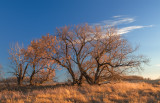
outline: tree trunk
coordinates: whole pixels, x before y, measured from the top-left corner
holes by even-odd
[[[94,82],[92,78],[81,68],[80,64],[78,64],[80,72],[81,72],[82,76],[84,76],[85,77],[87,82],[91,85],[95,83]]]
[[[99,67],[99,63],[95,74],[94,84],[98,84],[99,82],[99,76],[98,76],[100,68]]]
[[[23,82],[22,78],[18,77],[17,80],[17,82],[19,86],[22,85],[22,80]]]
[[[19,64],[19,74],[17,78],[17,82],[19,86],[21,85],[23,80],[22,77],[22,64]]]
[[[99,81],[100,77],[98,76],[97,75],[95,81],[94,79],[94,84],[99,84]]]
[[[34,69],[30,77],[30,85],[33,85],[34,75],[35,75],[35,71]]]
[[[82,72],[81,74],[78,81],[78,85],[81,86],[83,77]]]
[[[72,84],[73,85],[77,84],[77,79],[76,81],[75,75],[72,69],[71,68],[67,68],[67,69],[71,76],[73,81]]]

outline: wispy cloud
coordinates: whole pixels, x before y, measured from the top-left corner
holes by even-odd
[[[119,18],[123,16],[121,15],[115,15],[117,16],[113,16],[113,18]]]
[[[116,15],[118,16],[113,16],[113,20],[105,20],[98,23],[94,23],[93,26],[99,25],[103,27],[103,28],[107,28],[109,26],[117,26],[122,25],[129,24],[136,21],[134,17],[125,17],[122,15]],[[133,26],[129,26],[121,28],[118,29],[118,34],[125,34],[130,32],[136,29],[139,29],[148,27],[152,27],[153,25],[144,26],[140,25],[137,25]]]
[[[105,24],[107,24],[113,26],[117,26],[122,24],[126,24],[134,22],[136,20],[133,18],[122,18],[118,20],[106,20],[102,22]]]
[[[117,26],[122,24],[126,24],[134,22],[136,20],[134,18],[128,17],[122,18],[122,16],[112,16],[116,19],[112,20],[105,20],[98,23],[94,23],[93,25],[97,25],[106,26],[104,25]]]
[[[118,34],[125,34],[132,31],[132,30],[144,28],[148,27],[152,27],[152,25],[148,25],[150,26],[131,26],[118,29]]]

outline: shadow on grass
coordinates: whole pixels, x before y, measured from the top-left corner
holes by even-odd
[[[73,86],[70,84],[65,83],[61,84],[60,83],[56,84],[45,85],[33,86],[26,85],[22,86],[18,86],[15,84],[10,84],[6,85],[4,84],[0,84],[0,92],[5,90],[12,91],[20,91],[26,93],[26,92],[30,92],[34,90],[41,90],[48,89],[52,89],[60,87],[69,86]],[[158,83],[158,86],[160,84],[160,80],[133,80],[131,81],[127,81],[129,82],[136,83],[143,82],[151,84],[156,87]],[[83,94],[87,93],[86,92],[86,91],[80,88],[77,90]]]
[[[60,87],[71,86],[73,85],[67,84],[61,84],[49,85],[45,85],[35,86],[37,85],[33,86],[27,85],[22,86],[12,85],[11,84],[6,86],[2,85],[4,86],[0,85],[0,92],[5,90],[10,91],[19,91],[25,93],[30,92],[34,90],[38,90],[51,89],[59,88]]]

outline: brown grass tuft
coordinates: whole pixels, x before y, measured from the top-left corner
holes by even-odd
[[[76,86],[61,86],[57,87],[53,86],[45,87],[45,86],[38,89],[33,89],[31,88],[29,89],[26,87],[27,90],[21,90],[23,89],[17,90],[1,90],[0,95],[0,102],[5,103],[53,103],[75,103],[73,102],[82,103],[117,103],[115,102],[122,103],[156,103],[160,102],[160,85],[155,85],[147,83],[142,82],[136,83],[124,82],[121,82],[117,83],[113,83],[105,84],[100,86],[96,85],[92,86],[85,84],[80,87]]]

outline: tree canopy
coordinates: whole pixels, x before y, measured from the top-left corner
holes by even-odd
[[[48,78],[44,80],[46,80],[50,77],[54,77],[53,72],[57,69],[66,69],[70,75],[72,79],[73,84],[78,84],[78,85],[82,84],[83,80],[87,81],[90,84],[97,84],[104,81],[109,79],[118,78],[123,74],[124,74],[131,69],[134,70],[141,69],[143,64],[147,64],[148,60],[145,56],[141,55],[135,55],[134,52],[138,49],[132,47],[128,41],[121,35],[117,33],[117,29],[113,27],[109,27],[104,29],[99,26],[92,27],[87,24],[84,25],[66,26],[61,28],[57,28],[54,35],[49,35],[43,36],[39,39],[31,41],[31,44],[25,49],[21,49],[25,58],[27,62],[32,69],[30,77],[30,83],[32,84],[33,77],[37,74],[41,79]],[[45,74],[46,77],[39,75]]]

